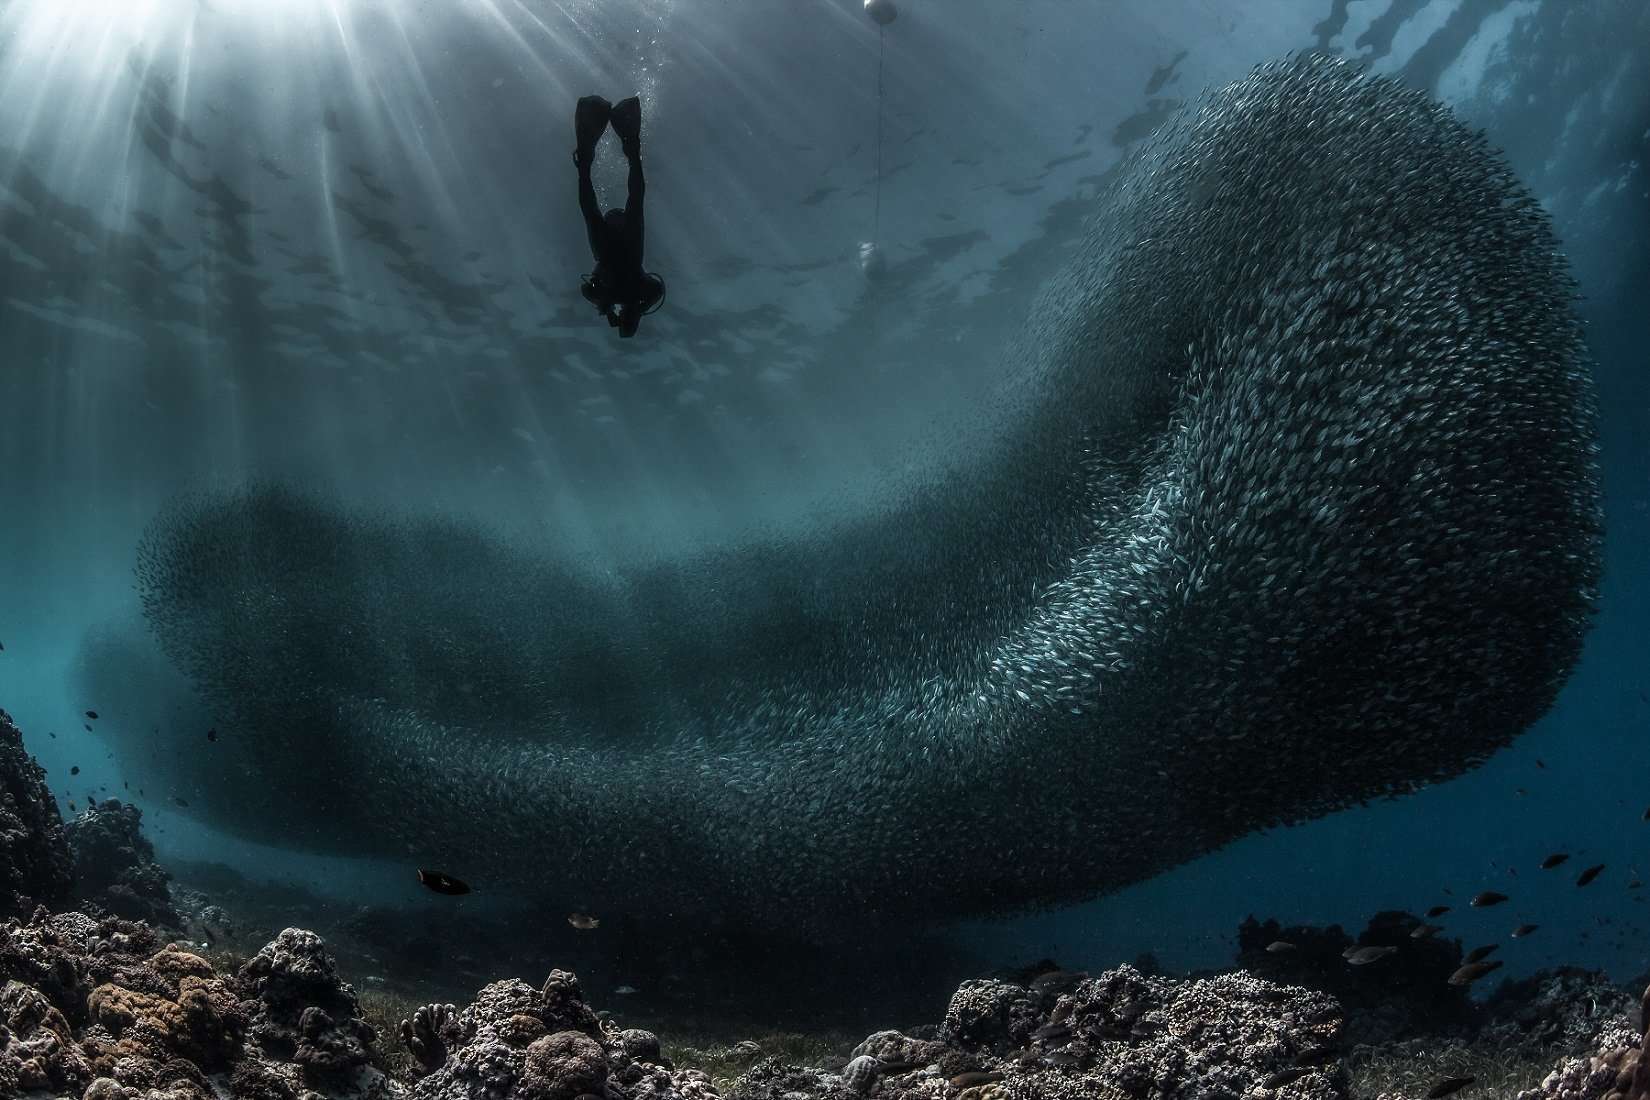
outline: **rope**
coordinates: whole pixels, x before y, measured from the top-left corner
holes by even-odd
[[[877,140],[874,229],[872,241],[880,245],[880,215],[882,176],[883,130],[883,78],[885,43],[885,27],[879,23],[879,44],[877,94],[878,105],[877,116]]]

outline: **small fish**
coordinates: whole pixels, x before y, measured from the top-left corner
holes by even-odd
[[[635,994],[639,991],[634,987],[627,985],[620,985],[613,990],[615,995],[630,995]]]
[[[1271,943],[1265,948],[1266,952],[1272,954],[1278,954],[1296,951],[1297,949],[1296,945],[1287,941],[1278,940]]]
[[[1565,862],[1570,856],[1566,853],[1554,853],[1543,859],[1539,865],[1541,869],[1546,870],[1554,868]]]
[[[579,912],[569,914],[568,923],[578,930],[591,930],[597,928],[600,923],[600,919],[591,915]]]
[[[1455,1093],[1474,1083],[1475,1078],[1470,1076],[1463,1077],[1451,1076],[1446,1075],[1433,1085],[1426,1095],[1427,1100],[1439,1100]]]
[[[76,776],[80,774],[80,768],[77,766],[72,766],[70,770],[71,776]]]
[[[1275,1072],[1263,1080],[1263,1088],[1275,1089],[1294,1082],[1311,1072],[1311,1067],[1296,1065]]]
[[[1057,1067],[1073,1067],[1078,1065],[1080,1061],[1078,1056],[1067,1051],[1062,1050],[1049,1053],[1043,1056],[1043,1061],[1049,1065]]]
[[[1486,958],[1498,949],[1499,944],[1491,944],[1478,947],[1474,949],[1466,955],[1464,962],[1469,964],[1478,962]]]
[[[462,895],[470,892],[470,887],[460,880],[441,872],[418,869],[417,874],[418,881],[432,891],[447,895]]]
[[[95,710],[86,710],[85,715],[88,719],[97,720],[99,716]]]
[[[172,801],[181,807],[188,808],[189,804],[186,800],[178,796],[173,796]]]
[[[86,732],[93,732],[92,728],[90,724],[83,724],[83,728],[84,728]]]
[[[1039,1041],[1045,1041],[1053,1039],[1062,1039],[1070,1036],[1071,1030],[1069,1025],[1062,1023],[1048,1023],[1035,1030],[1032,1034],[1032,1039]]]
[[[1495,905],[1508,900],[1508,896],[1493,890],[1485,890],[1474,896],[1469,904],[1474,907],[1486,907]]]
[[[1535,761],[1537,767],[1543,769],[1547,768],[1543,760],[1537,757]]]
[[[1481,961],[1465,964],[1454,972],[1448,979],[1448,983],[1452,985],[1466,985],[1481,978],[1502,966],[1502,960],[1481,960]]]
[[[1578,877],[1575,884],[1579,887],[1585,886],[1592,882],[1602,871],[1606,865],[1604,864],[1598,864],[1585,869]]]
[[[216,742],[218,739],[218,735],[215,728],[211,728],[207,731],[206,738],[210,742]]]
[[[1366,965],[1396,952],[1398,948],[1391,946],[1366,946],[1359,948],[1349,948],[1343,956],[1351,965],[1358,966]]]
[[[1636,877],[1627,882],[1627,889],[1635,889],[1641,887],[1643,884],[1641,879]]]
[[[1522,938],[1531,934],[1540,927],[1536,924],[1523,924],[1510,933],[1513,938]]]
[[[72,800],[68,802],[68,806],[71,812],[77,812],[77,808],[75,803]]]
[[[1433,919],[1438,917],[1451,910],[1451,906],[1447,905],[1435,905],[1426,911],[1425,916],[1429,919]]]
[[[953,1088],[966,1089],[981,1085],[999,1082],[1004,1079],[1004,1074],[996,1071],[967,1071],[951,1077],[948,1082]]]
[[[1641,820],[1648,822],[1650,822],[1650,808],[1646,808],[1642,815]]]
[[[1422,924],[1410,933],[1410,938],[1417,940],[1421,940],[1429,938],[1433,935],[1442,930],[1442,926],[1430,924]]]

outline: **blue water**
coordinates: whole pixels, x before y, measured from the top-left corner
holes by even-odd
[[[82,731],[70,662],[85,630],[133,609],[132,551],[147,522],[178,491],[271,474],[327,485],[347,500],[446,510],[548,531],[591,560],[650,557],[870,506],[909,470],[940,460],[927,441],[966,437],[1003,347],[1075,240],[1099,177],[1177,103],[1289,50],[1329,49],[1432,92],[1489,135],[1550,213],[1575,270],[1596,363],[1607,523],[1605,598],[1581,665],[1550,715],[1470,775],[1409,797],[1256,836],[1117,894],[1055,914],[966,925],[956,935],[984,960],[1006,963],[1044,955],[1091,968],[1150,951],[1172,968],[1222,965],[1244,915],[1357,927],[1380,908],[1420,908],[1496,886],[1516,903],[1447,920],[1450,933],[1487,943],[1524,920],[1544,930],[1505,958],[1509,975],[1561,962],[1606,968],[1621,981],[1650,970],[1645,894],[1624,884],[1650,868],[1650,646],[1650,373],[1650,101],[1650,9],[1631,0],[1326,0],[1242,5],[908,0],[882,37],[849,0],[731,6],[706,0],[470,4],[13,0],[0,14],[0,331],[0,704],[21,723],[64,806],[124,780],[103,741]],[[575,281],[589,267],[568,161],[571,102],[589,90],[642,94],[649,152],[649,263],[669,277],[668,307],[625,344],[585,314]],[[217,859],[349,898],[424,903],[402,868],[307,856],[227,838],[150,793],[141,801],[162,858]],[[1584,891],[1534,865],[1555,849],[1609,870]],[[877,238],[893,275],[868,285],[856,256]],[[609,195],[623,188],[616,148],[606,150],[596,181]]]

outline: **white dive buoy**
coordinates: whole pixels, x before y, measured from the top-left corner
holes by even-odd
[[[865,0],[864,7],[866,12],[878,25],[885,26],[893,22],[897,17],[898,13],[893,0]]]
[[[875,281],[885,272],[886,262],[881,250],[875,242],[865,241],[859,245],[859,261],[862,273],[868,280]]]

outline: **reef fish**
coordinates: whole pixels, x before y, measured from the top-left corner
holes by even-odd
[[[1509,900],[1507,895],[1494,890],[1485,890],[1474,896],[1469,903],[1474,907],[1490,907]]]
[[[1474,1083],[1475,1078],[1471,1076],[1444,1076],[1431,1087],[1426,1095],[1426,1100],[1440,1100],[1457,1092]]]
[[[574,912],[567,917],[568,923],[575,928],[581,930],[591,930],[597,928],[600,923],[600,919],[592,915],[580,912]]]
[[[1542,860],[1539,866],[1543,870],[1555,868],[1568,860],[1569,856],[1567,853],[1555,853],[1548,856]]]
[[[1482,960],[1465,964],[1452,973],[1448,979],[1448,984],[1455,985],[1467,985],[1503,966],[1501,960]]]
[[[1393,946],[1372,945],[1361,947],[1349,948],[1343,953],[1343,957],[1352,965],[1357,966],[1367,965],[1386,957],[1396,952],[1397,948]]]
[[[1596,879],[1601,872],[1605,869],[1606,864],[1598,864],[1589,867],[1582,871],[1575,881],[1578,887],[1587,885]]]
[[[442,872],[417,869],[417,880],[431,891],[442,894],[456,896],[470,893],[471,889],[465,882]]]
[[[1478,962],[1486,958],[1498,949],[1499,944],[1491,944],[1478,947],[1474,949],[1465,956],[1464,963],[1469,964]]]

